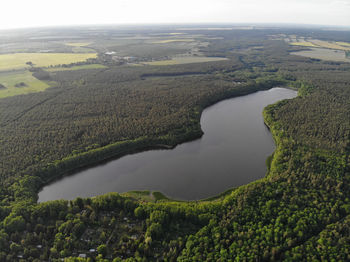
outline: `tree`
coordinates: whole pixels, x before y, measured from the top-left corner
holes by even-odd
[[[12,232],[20,231],[24,230],[26,225],[25,221],[22,216],[18,216],[14,217],[10,216],[6,218],[5,217],[4,223],[4,227],[6,231],[11,233]]]
[[[103,244],[99,246],[98,245],[97,250],[98,254],[102,255],[104,258],[107,254],[107,249],[106,245]]]
[[[143,207],[140,206],[138,207],[134,210],[134,214],[137,218],[141,218],[141,219],[145,217],[145,212]]]

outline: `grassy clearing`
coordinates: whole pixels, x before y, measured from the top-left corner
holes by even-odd
[[[183,64],[194,63],[209,62],[216,61],[220,61],[227,60],[227,58],[219,57],[195,57],[188,56],[190,57],[174,57],[173,59],[167,60],[156,61],[148,62],[143,63],[143,64],[150,65],[154,65],[158,66],[169,65]]]
[[[290,43],[291,45],[298,46],[313,47],[318,47],[318,46],[310,42],[294,42]]]
[[[193,42],[196,40],[192,39],[166,39],[168,40],[165,40],[155,41],[151,43],[158,44],[163,44],[177,42]]]
[[[49,87],[49,84],[39,80],[32,76],[32,74],[28,71],[22,71],[20,72],[0,73],[0,84],[4,85],[7,89],[0,89],[0,98],[30,93],[43,91]],[[21,87],[16,87],[15,85],[21,83],[25,84]]]
[[[300,51],[289,53],[292,55],[297,55],[312,58],[324,60],[334,61],[345,62],[350,62],[350,59],[346,57],[345,52],[341,50],[334,50],[322,48],[311,48],[311,50],[304,51]]]
[[[337,44],[341,46],[350,47],[350,43],[344,42],[334,42]]]
[[[309,41],[313,43],[314,44],[319,46],[319,47],[332,49],[341,50],[350,50],[350,47],[345,47],[340,45],[335,42],[330,42],[319,40],[311,40]]]
[[[70,43],[65,43],[65,45],[69,46],[78,47],[82,47],[87,46],[91,44],[91,42],[72,42]]]
[[[120,194],[123,196],[130,197],[135,199],[139,201],[148,202],[155,202],[160,201],[164,202],[168,201],[175,202],[181,202],[183,201],[174,200],[167,197],[163,194],[162,193],[157,191],[152,191],[146,190],[144,191],[130,191]]]
[[[69,67],[60,67],[48,68],[44,70],[51,72],[64,71],[74,71],[78,70],[93,69],[107,68],[106,66],[99,64],[87,64],[89,65],[84,65]]]
[[[154,202],[154,199],[150,191],[146,190],[144,191],[131,191],[123,193],[120,194],[123,196],[130,197],[135,199],[139,201],[152,202]]]
[[[94,49],[82,47],[73,47],[72,50],[74,53],[95,53],[96,51]]]
[[[84,61],[90,58],[96,58],[97,54],[95,53],[74,54],[72,53],[17,53],[13,54],[8,54],[0,55],[0,71],[29,68],[26,62],[31,61],[35,66],[42,67],[47,67],[51,65],[67,64]]]
[[[303,37],[295,37],[289,36],[289,38],[284,40],[287,42],[291,45],[298,46],[313,47],[330,49],[337,50],[350,51],[350,43],[344,42],[340,42],[326,41],[315,39],[306,39]]]

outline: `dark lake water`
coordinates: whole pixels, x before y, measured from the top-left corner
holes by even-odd
[[[73,175],[65,177],[44,187],[39,194],[39,202],[60,199],[73,199],[77,197],[89,197],[114,191],[119,193],[134,190],[150,190],[159,191],[172,198],[186,200],[194,200],[206,198],[220,193],[230,188],[240,186],[264,177],[266,172],[266,158],[274,151],[275,147],[271,134],[263,122],[262,111],[264,107],[283,99],[293,98],[297,95],[296,91],[283,88],[274,88],[267,91],[261,91],[248,95],[222,101],[204,110],[201,119],[201,126],[204,133],[203,137],[197,140],[182,144],[171,150],[154,150],[128,155],[116,160],[81,171]]]

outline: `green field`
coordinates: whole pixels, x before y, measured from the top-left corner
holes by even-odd
[[[31,61],[35,66],[40,67],[47,67],[51,65],[67,64],[84,61],[90,58],[96,58],[97,54],[95,53],[62,53],[16,53],[12,54],[6,54],[0,55],[0,71],[29,68],[29,66],[25,63]]]
[[[21,71],[23,72],[0,73],[0,84],[4,85],[7,89],[0,89],[0,98],[30,93],[43,91],[50,86],[46,83],[37,79],[34,77],[32,75],[29,71]],[[15,85],[23,82],[25,85],[22,87],[16,87]]]
[[[202,57],[190,56],[188,57],[174,57],[173,59],[156,61],[148,62],[143,62],[145,63],[143,64],[160,66],[165,65],[172,65],[181,64],[198,63],[207,62],[218,61],[227,60],[227,58],[219,57]]]
[[[336,42],[336,44],[347,47],[350,47],[350,43],[344,42]]]
[[[345,51],[339,50],[335,50],[323,48],[310,48],[310,50],[292,52],[289,54],[294,55],[295,55],[307,57],[315,59],[318,59],[331,61],[346,62],[350,62],[350,60],[346,55]]]
[[[80,47],[73,47],[72,50],[72,52],[77,53],[95,53],[95,50],[90,48]]]
[[[94,69],[107,68],[106,66],[99,64],[86,64],[88,65],[84,65],[69,67],[55,67],[46,69],[46,71],[52,72],[63,71],[72,71],[88,69]]]
[[[314,47],[316,47],[318,46],[310,42],[293,42],[289,44],[297,46]]]
[[[285,41],[290,43],[289,44],[291,45],[298,46],[313,47],[331,49],[336,50],[340,50],[349,51],[350,49],[350,43],[337,41],[327,41],[316,39],[305,39],[304,37],[292,36],[288,36],[291,38],[286,38]]]
[[[69,43],[64,43],[68,46],[79,47],[89,46],[87,45],[91,44],[91,42],[73,42]]]
[[[161,40],[152,42],[152,43],[159,44],[163,44],[177,42],[192,42],[195,40],[193,39],[169,39],[165,40]]]

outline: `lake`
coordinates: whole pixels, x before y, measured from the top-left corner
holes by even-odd
[[[263,121],[262,112],[264,107],[280,100],[293,98],[297,96],[297,92],[286,88],[273,88],[266,91],[261,91],[248,95],[225,100],[215,104],[205,109],[201,117],[201,125],[204,135],[200,139],[182,144],[171,150],[152,150],[125,156],[115,160],[80,171],[73,175],[64,177],[44,187],[39,193],[39,202],[60,199],[74,199],[78,197],[90,197],[114,191],[120,193],[133,190],[146,190],[159,191],[171,198],[185,200],[196,200],[210,197],[220,193],[230,188],[239,186],[263,178],[266,173],[266,158],[273,153],[275,146],[272,136]]]

